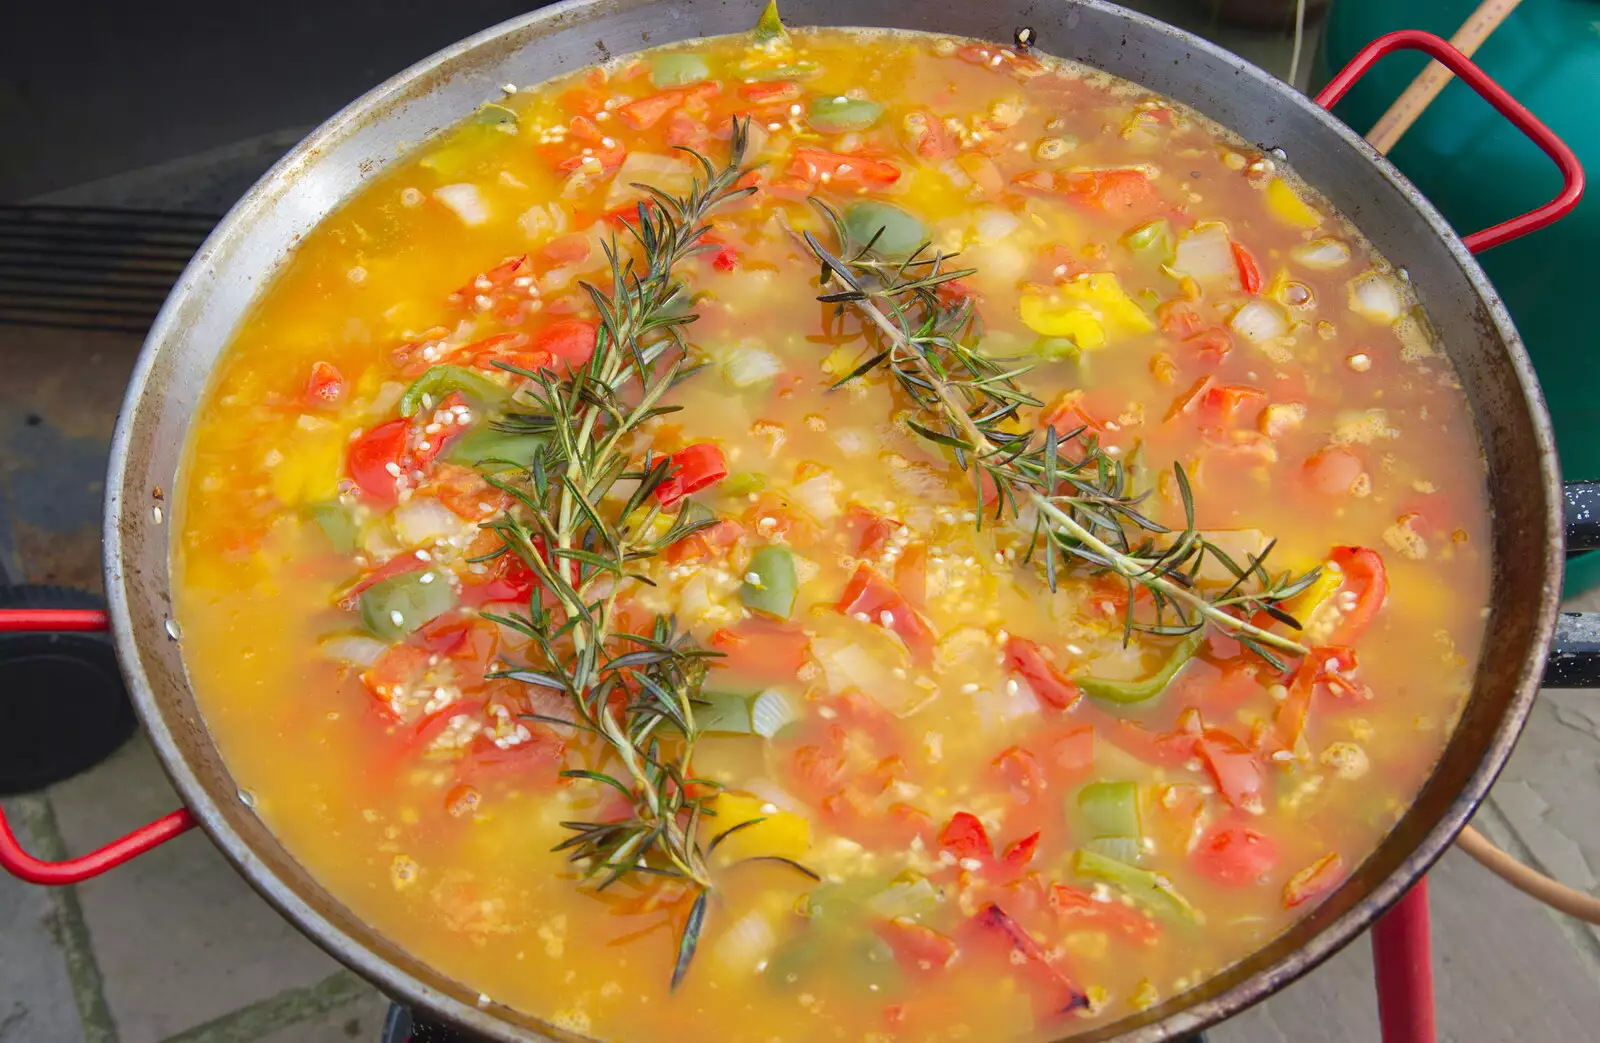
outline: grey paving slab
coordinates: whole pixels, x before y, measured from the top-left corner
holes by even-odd
[[[106,1000],[118,1027],[120,1043],[153,1043],[294,988],[309,987],[332,976],[339,968],[250,890],[203,835],[194,831],[79,888],[83,912],[103,976]],[[76,854],[173,809],[178,803],[141,735],[102,766],[55,788],[51,795],[67,849]]]
[[[66,957],[58,940],[62,937],[60,907],[47,890],[22,883],[0,873],[0,1043],[82,1043],[83,1032],[73,994]],[[3,803],[15,827],[22,817],[17,800]]]
[[[1463,854],[1451,850],[1430,874],[1437,1015],[1441,1043],[1581,1043],[1600,1039],[1600,982],[1582,957],[1574,951],[1565,932],[1542,906],[1501,883]],[[1213,1032],[1213,1043],[1353,1043],[1379,1039],[1370,943],[1363,937],[1302,981]]]
[[[375,990],[368,989],[361,997],[343,1005],[257,1038],[255,1043],[376,1043],[389,1008],[389,1001]]]

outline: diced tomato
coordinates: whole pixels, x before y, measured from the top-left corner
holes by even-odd
[[[588,86],[582,86],[564,92],[560,98],[561,105],[566,111],[575,115],[593,116],[604,110],[608,93]]]
[[[800,84],[790,81],[778,81],[766,83],[750,83],[742,85],[739,90],[743,97],[757,105],[778,104],[785,104],[797,101],[804,95]]]
[[[1049,891],[1048,903],[1057,920],[1069,930],[1075,925],[1081,924],[1116,932],[1142,945],[1153,945],[1160,939],[1161,927],[1145,914],[1116,902],[1100,902],[1087,892],[1061,884],[1052,884]]]
[[[1241,286],[1246,294],[1258,294],[1262,285],[1262,277],[1256,262],[1250,251],[1235,240],[1231,245]]]
[[[670,507],[686,496],[718,482],[728,475],[724,456],[720,448],[711,443],[697,443],[685,447],[668,457],[669,476],[656,487],[656,496],[662,507]]]
[[[1292,876],[1283,888],[1283,905],[1288,908],[1293,908],[1329,892],[1343,880],[1344,861],[1337,852],[1330,852]]]
[[[1038,644],[1023,638],[1013,636],[1008,638],[1004,649],[1007,669],[1026,680],[1037,696],[1047,704],[1059,710],[1069,709],[1079,701],[1081,693],[1076,684],[1060,672],[1043,654]]]
[[[902,527],[901,523],[857,504],[851,504],[846,509],[843,525],[845,531],[851,535],[851,553],[858,557],[871,557],[881,552],[889,539]]]
[[[397,503],[411,423],[404,419],[395,419],[364,433],[351,444],[347,456],[347,471],[365,495],[380,505],[389,506]]]
[[[1337,645],[1352,645],[1367,631],[1387,599],[1388,585],[1385,567],[1379,554],[1365,547],[1341,546],[1333,548],[1332,559],[1342,570],[1344,579],[1335,597],[1342,598],[1347,594],[1354,595],[1354,604],[1343,612],[1339,623],[1330,636],[1330,643]]]
[[[531,274],[528,255],[524,254],[506,259],[496,266],[476,276],[449,297],[450,301],[456,305],[479,311],[482,304],[480,298],[490,303],[490,311],[499,297],[509,294],[514,297],[526,298],[526,293],[517,293],[516,278]]]
[[[1224,428],[1231,426],[1238,412],[1247,401],[1266,398],[1266,392],[1261,389],[1246,385],[1222,385],[1209,387],[1202,398],[1200,411],[1203,425]]]
[[[572,368],[581,367],[588,363],[595,349],[598,333],[598,326],[592,322],[576,319],[558,321],[534,334],[533,350],[565,363]]]
[[[426,669],[432,654],[425,648],[415,645],[403,643],[389,647],[361,676],[362,683],[377,700],[387,704],[397,690],[410,686]]]
[[[1196,755],[1197,735],[1181,730],[1168,733],[1154,732],[1135,722],[1106,715],[1106,725],[1098,730],[1098,734],[1119,748],[1150,765],[1181,766]]]
[[[1233,349],[1233,335],[1227,330],[1221,327],[1209,327],[1185,339],[1184,344],[1194,349],[1203,361],[1213,364],[1219,363]]]
[[[927,110],[917,110],[905,116],[903,122],[906,134],[906,143],[921,158],[931,160],[951,158],[957,153],[957,143],[939,118]]]
[[[1042,72],[1041,62],[1029,55],[1012,50],[981,44],[968,44],[960,46],[956,52],[959,59],[992,71],[1002,69],[1019,78],[1030,78]]]
[[[1046,784],[1044,771],[1037,757],[1028,749],[1019,745],[1014,745],[1002,751],[991,764],[998,776],[1010,789],[1014,800],[1018,803],[1029,803],[1037,797]]]
[[[462,348],[460,354],[478,368],[492,371],[499,368],[495,363],[502,363],[530,372],[537,372],[552,365],[554,360],[546,352],[530,350],[531,339],[526,333],[504,333],[491,336]]]
[[[1036,831],[1007,846],[999,861],[1009,870],[1018,871],[1027,866],[1034,857],[1043,833]]]
[[[927,812],[903,802],[897,802],[890,805],[887,812],[887,837],[897,844],[908,845],[913,838],[920,838],[925,844],[933,842],[936,834],[933,820]]]
[[[723,658],[712,661],[714,667],[720,666],[755,679],[792,681],[806,660],[810,640],[799,627],[758,619],[747,619],[733,628],[714,631],[709,640],[710,649],[723,654]]]
[[[1085,406],[1083,392],[1077,388],[1058,395],[1047,407],[1040,416],[1041,427],[1053,427],[1059,436],[1064,438],[1076,431],[1085,430],[1099,432],[1105,430],[1105,424],[1096,418]]]
[[[698,151],[704,149],[710,137],[710,131],[706,124],[681,109],[672,113],[668,120],[665,138],[667,144],[674,147],[694,149]]]
[[[983,823],[973,814],[963,811],[954,814],[939,833],[938,842],[941,849],[948,851],[958,859],[975,859],[986,864],[993,860],[993,847]]]
[[[1196,744],[1196,750],[1209,769],[1221,793],[1234,806],[1245,810],[1260,809],[1262,805],[1262,791],[1265,783],[1259,758],[1247,745],[1229,733],[1215,729],[1207,729]]]
[[[1041,750],[1040,763],[1048,777],[1064,781],[1071,781],[1082,777],[1092,770],[1095,762],[1094,747],[1095,728],[1091,725],[1081,724],[1069,727],[1057,733],[1045,735],[1042,740],[1035,740],[1034,745]]]
[[[810,185],[818,184],[823,174],[827,174],[833,183],[855,184],[867,187],[883,187],[896,183],[901,176],[901,168],[890,162],[862,155],[835,153],[817,149],[802,148],[797,150],[787,170],[788,175],[802,179]]]
[[[1124,214],[1145,206],[1157,199],[1155,190],[1146,174],[1142,170],[1128,169],[1083,172],[1066,176],[1065,189],[1068,199],[1083,207],[1111,214]]]
[[[565,743],[554,730],[539,723],[525,722],[531,736],[529,740],[503,749],[481,735],[469,746],[460,771],[463,780],[510,775],[515,776],[519,785],[527,785],[542,789],[548,789],[560,783]]]
[[[671,564],[704,560],[715,557],[722,551],[736,543],[745,531],[742,525],[729,519],[722,520],[673,544],[666,549],[663,556]]]
[[[791,762],[791,774],[801,796],[816,800],[838,788],[844,780],[846,767],[843,755],[823,746],[809,745],[796,749]]]
[[[929,625],[894,586],[870,565],[862,564],[857,569],[836,605],[839,611],[852,617],[865,616],[870,623],[887,628],[900,637],[919,666],[931,661],[935,637]]]
[[[901,967],[909,973],[927,973],[947,968],[957,955],[958,945],[954,940],[945,935],[907,919],[895,919],[874,923],[875,933],[887,943]]]
[[[1308,486],[1315,492],[1329,496],[1338,496],[1348,494],[1364,470],[1364,465],[1360,457],[1350,449],[1339,447],[1330,447],[1320,450],[1307,459],[1303,467],[1303,473]]]
[[[431,495],[459,517],[468,521],[480,521],[503,512],[512,502],[509,494],[491,485],[481,473],[472,468],[457,464],[445,462],[437,465],[425,488],[420,491]]]
[[[1246,886],[1257,885],[1276,868],[1279,858],[1276,842],[1255,830],[1237,822],[1223,822],[1214,826],[1203,835],[1190,859],[1198,872],[1217,883],[1229,886]]]
[[[1175,298],[1159,305],[1156,312],[1161,330],[1180,339],[1186,339],[1200,332],[1204,327],[1204,321],[1192,302],[1182,298]]]
[[[313,364],[304,392],[303,399],[308,406],[319,407],[337,404],[343,397],[345,390],[345,381],[338,369],[328,362],[318,361]]]
[[[589,235],[581,232],[574,232],[556,237],[542,247],[539,252],[542,258],[556,265],[575,264],[589,259],[593,251],[593,244]]]
[[[1203,400],[1204,393],[1211,387],[1214,379],[1210,374],[1200,378],[1184,392],[1175,398],[1164,417],[1164,422],[1170,422],[1180,416],[1193,412],[1199,402]]]
[[[1300,663],[1289,686],[1288,695],[1275,711],[1274,728],[1277,741],[1283,749],[1295,751],[1299,745],[1309,718],[1312,703],[1319,686],[1341,694],[1360,696],[1368,694],[1366,688],[1352,677],[1358,665],[1354,651],[1346,646],[1314,647]]]
[[[499,646],[499,628],[493,622],[474,616],[447,622],[441,625],[436,622],[422,628],[423,644],[435,653],[444,655],[455,665],[457,677],[463,685],[474,685],[484,678],[497,654]]]
[[[519,557],[509,552],[496,561],[505,563],[494,577],[478,582],[463,581],[458,601],[463,607],[474,608],[493,602],[527,602],[538,583],[534,570]]]

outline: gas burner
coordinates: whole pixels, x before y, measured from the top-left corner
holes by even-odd
[[[415,1018],[408,1009],[398,1004],[392,1004],[385,1022],[380,1043],[485,1043],[481,1037],[457,1028],[447,1027],[436,1022]]]

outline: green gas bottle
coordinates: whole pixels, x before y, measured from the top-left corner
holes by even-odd
[[[1592,187],[1575,211],[1553,225],[1479,255],[1479,261],[1506,304],[1534,362],[1553,420],[1565,478],[1600,479],[1600,191]],[[1460,235],[1474,232],[1542,204],[1560,192],[1561,178],[1549,158],[1463,84],[1453,80],[1391,151],[1390,160],[1430,199]],[[1524,0],[1479,49],[1472,59],[1571,146],[1591,176],[1600,171],[1600,0]],[[1312,76],[1320,87],[1370,40],[1399,28],[1425,29],[1448,39],[1477,7],[1477,0],[1337,0],[1332,7]],[[1426,56],[1400,51],[1380,61],[1333,110],[1342,120],[1364,134],[1426,65]],[[1567,575],[1568,594],[1600,583],[1600,552],[1570,562]]]

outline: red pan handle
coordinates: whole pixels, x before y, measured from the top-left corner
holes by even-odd
[[[1330,109],[1376,61],[1398,49],[1421,50],[1445,66],[1521,131],[1554,161],[1563,176],[1563,189],[1553,200],[1528,212],[1463,238],[1463,243],[1475,254],[1547,226],[1576,208],[1585,188],[1585,175],[1577,156],[1559,137],[1480,68],[1447,41],[1431,33],[1418,30],[1400,30],[1379,37],[1362,49],[1314,98],[1317,104]]]
[[[192,828],[197,824],[187,809],[180,808],[96,850],[75,858],[54,862],[37,859],[22,848],[0,808],[0,869],[29,883],[52,885],[73,884],[98,875],[150,850]],[[0,632],[75,631],[104,631],[109,625],[106,612],[95,610],[0,609]]]

